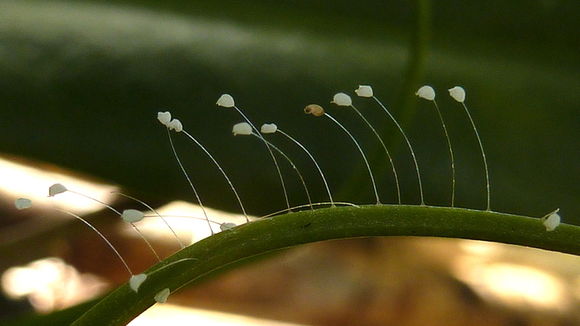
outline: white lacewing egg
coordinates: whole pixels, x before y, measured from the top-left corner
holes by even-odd
[[[331,103],[333,103],[339,106],[350,106],[352,105],[352,101],[350,96],[344,93],[339,93],[335,94]]]
[[[234,136],[241,135],[251,135],[252,133],[252,129],[251,125],[245,122],[241,122],[234,125],[232,129],[232,132]]]
[[[373,95],[373,90],[371,86],[367,85],[359,85],[359,86],[355,91],[356,95],[360,97],[372,97]]]
[[[458,86],[456,86],[448,90],[451,97],[458,102],[462,103],[465,101],[466,95],[465,91],[462,87]]]
[[[170,294],[170,289],[166,288],[157,293],[154,297],[155,301],[159,303],[165,303],[167,300]]]
[[[233,228],[237,226],[235,223],[223,222],[225,223],[220,224],[220,227],[221,231],[225,231]]]
[[[228,94],[224,94],[220,96],[221,97],[217,100],[216,104],[219,106],[223,107],[230,108],[235,106],[235,102],[232,96]]]
[[[261,126],[261,130],[260,130],[262,134],[268,134],[275,133],[277,130],[277,125],[273,123],[269,123],[271,124],[264,124]]]
[[[179,119],[173,119],[170,123],[169,121],[168,127],[170,130],[174,130],[176,132],[180,132],[183,130],[183,126]]]
[[[58,194],[63,193],[67,191],[67,188],[63,185],[59,183],[58,183],[51,185],[49,188],[49,197],[52,197]]]
[[[166,126],[170,123],[171,119],[171,113],[167,111],[165,112],[158,112],[157,114],[157,118],[160,123]]]
[[[147,275],[145,274],[132,275],[129,281],[129,285],[132,290],[137,293],[139,288],[143,282],[147,279]]]
[[[436,95],[434,89],[430,86],[426,85],[421,87],[420,87],[415,94],[416,95],[419,97],[427,100],[432,101],[435,99]]]
[[[543,221],[543,225],[546,227],[546,231],[554,231],[559,225],[561,221],[561,217],[558,213],[558,209],[550,214],[545,217]]]
[[[19,210],[27,209],[28,208],[32,207],[32,202],[30,199],[26,198],[19,198],[15,200],[15,207]]]
[[[121,216],[124,221],[130,223],[132,223],[140,221],[144,218],[144,213],[138,210],[132,209],[127,209],[125,210],[124,210]]]

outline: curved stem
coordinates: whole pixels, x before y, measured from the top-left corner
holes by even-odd
[[[414,5],[415,21],[410,39],[408,59],[406,69],[404,76],[403,86],[398,104],[401,109],[400,111],[399,122],[403,125],[409,128],[416,111],[415,90],[419,87],[424,75],[427,58],[429,41],[431,37],[431,0],[414,0]]]
[[[166,288],[175,290],[213,272],[238,261],[280,249],[323,240],[378,236],[432,236],[483,240],[522,245],[580,255],[580,226],[562,224],[555,231],[547,232],[540,219],[500,213],[457,208],[449,208],[426,206],[373,205],[357,208],[352,207],[330,208],[302,211],[248,223],[200,241],[180,251],[162,262],[163,266],[186,257],[200,259],[192,266],[188,264],[176,264],[150,276],[140,289],[138,294],[131,291],[127,284],[114,291],[79,318],[73,325],[124,325],[155,303],[154,296],[159,290]],[[149,270],[155,270],[160,267],[156,265]]]
[[[291,209],[285,209],[270,213],[259,217],[260,219],[267,218],[286,213],[291,212],[294,210],[303,208],[307,207],[316,206],[318,207],[327,205],[330,207],[342,206],[346,206],[359,207],[358,205],[352,203],[346,202],[319,202],[315,203],[309,204],[304,204],[296,206],[291,207]]]

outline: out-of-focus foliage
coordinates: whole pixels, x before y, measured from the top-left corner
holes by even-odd
[[[413,22],[413,8],[409,1],[285,1],[91,1],[3,1],[0,5],[0,151],[55,163],[119,183],[132,193],[150,199],[191,198],[190,193],[172,157],[164,131],[154,118],[158,110],[169,110],[221,160],[251,211],[260,213],[280,209],[284,203],[273,168],[262,146],[253,139],[231,137],[230,126],[240,120],[234,112],[214,107],[217,97],[224,92],[231,93],[256,123],[272,121],[301,140],[317,155],[335,190],[341,187],[351,173],[360,173],[361,161],[348,139],[326,121],[302,115],[303,105],[320,102],[357,134],[371,152],[379,149],[368,131],[348,112],[328,104],[335,91],[351,91],[360,83],[370,83],[398,117],[403,115],[398,100],[408,55],[408,40]],[[484,207],[484,178],[476,141],[461,108],[447,98],[446,89],[459,83],[467,89],[468,102],[487,147],[492,183],[492,207],[497,210],[538,216],[560,206],[566,222],[579,223],[577,200],[579,195],[578,106],[580,99],[578,20],[580,9],[576,1],[437,1],[433,5],[433,27],[425,81],[436,88],[457,152],[458,206]],[[424,173],[427,203],[447,205],[450,191],[446,145],[430,103],[419,102],[415,115],[405,121]],[[175,140],[205,201],[212,206],[235,209],[235,202],[218,172],[196,148],[180,137]],[[400,171],[405,203],[418,202],[412,164],[397,132],[372,103],[357,99],[355,103],[379,126],[396,153],[395,161]],[[324,200],[324,192],[307,158],[281,139],[275,139],[305,171],[316,200]],[[370,184],[362,176],[341,199],[371,202]],[[394,202],[393,184],[387,168],[382,168],[380,186],[384,202]],[[304,203],[305,197],[287,169],[292,202]],[[374,167],[384,166],[382,157],[373,154]]]

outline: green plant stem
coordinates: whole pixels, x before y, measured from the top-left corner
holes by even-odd
[[[151,268],[146,272],[149,276],[137,294],[131,291],[127,285],[122,286],[110,294],[79,318],[73,325],[124,325],[155,303],[153,298],[156,293],[165,288],[170,288],[172,292],[202,277],[236,262],[269,252],[302,244],[333,239],[379,236],[432,236],[483,240],[528,246],[580,255],[580,226],[561,224],[555,231],[547,232],[539,219],[500,213],[457,208],[382,205],[374,206],[330,208],[287,214],[242,225],[228,231],[222,232],[191,245]],[[179,263],[152,274],[156,270],[172,262],[184,258],[195,258],[200,260]]]

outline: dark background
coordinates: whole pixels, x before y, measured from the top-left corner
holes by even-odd
[[[362,163],[349,140],[330,124],[301,114],[303,106],[310,103],[322,103],[361,139],[379,176],[383,201],[394,202],[393,184],[376,142],[351,113],[327,104],[336,91],[351,92],[359,84],[373,84],[376,93],[402,121],[415,146],[424,177],[427,203],[442,205],[449,203],[449,178],[447,153],[437,118],[430,103],[417,100],[405,108],[401,97],[415,17],[414,1],[332,1],[162,1],[54,2],[7,1],[0,3],[0,151],[58,164],[117,183],[148,199],[192,198],[169,151],[164,131],[154,118],[158,110],[171,110],[223,163],[253,213],[264,213],[284,206],[270,161],[258,141],[230,137],[230,126],[241,119],[233,112],[214,107],[220,93],[232,93],[239,104],[257,124],[272,121],[304,142],[319,159],[334,189],[341,189],[340,199],[363,203],[372,201]],[[432,25],[424,75],[419,84],[433,84],[448,123],[457,158],[457,205],[484,208],[483,170],[475,138],[460,107],[447,96],[446,89],[458,84],[467,89],[467,102],[478,125],[488,154],[492,187],[492,209],[537,216],[561,206],[564,221],[578,224],[578,106],[580,95],[578,21],[578,1],[438,1],[432,5]],[[177,146],[191,168],[193,178],[210,206],[235,209],[235,204],[216,171],[197,149],[179,138]],[[396,155],[405,203],[418,202],[411,160],[396,130],[370,102],[355,98],[355,102],[381,130]],[[306,157],[289,144],[276,140],[307,174],[316,200],[326,198]],[[305,202],[299,185],[288,175],[292,203]]]

